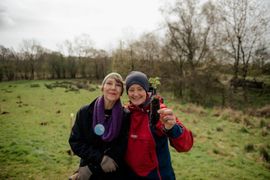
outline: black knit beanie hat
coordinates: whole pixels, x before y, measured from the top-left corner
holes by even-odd
[[[144,73],[137,71],[134,71],[130,72],[127,76],[125,80],[126,86],[126,92],[128,92],[128,88],[129,89],[131,85],[136,84],[137,84],[144,88],[143,89],[147,92],[149,91],[149,82],[147,77]]]

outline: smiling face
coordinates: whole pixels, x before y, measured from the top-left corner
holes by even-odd
[[[105,102],[107,101],[113,103],[117,101],[120,97],[122,93],[123,89],[123,87],[120,81],[119,83],[116,79],[112,78],[109,77],[105,82],[102,88],[103,95],[104,95]]]
[[[147,95],[145,90],[141,86],[137,84],[134,84],[130,86],[128,90],[128,95],[129,99],[131,102],[133,104],[137,106],[138,106],[144,103],[146,99]]]

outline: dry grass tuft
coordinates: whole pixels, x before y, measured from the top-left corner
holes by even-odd
[[[222,119],[237,123],[242,124],[247,127],[255,127],[254,123],[252,122],[253,118],[247,115],[240,111],[234,110],[230,108],[224,108],[226,109],[218,108],[214,108],[212,114],[212,115],[221,119]]]
[[[257,109],[253,110],[255,109],[250,109],[248,110],[248,114],[253,115],[251,116],[264,117],[270,117],[270,105],[267,105],[261,108]]]
[[[202,115],[206,115],[206,113],[205,109],[201,106],[200,106],[193,104],[188,104],[186,108],[182,108],[180,109],[181,111],[186,113],[189,114],[194,114],[192,113]]]

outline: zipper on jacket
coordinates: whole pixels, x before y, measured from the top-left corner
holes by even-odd
[[[157,155],[156,147],[156,143],[155,139],[153,135],[154,132],[153,132],[155,129],[154,128],[156,128],[151,126],[150,114],[151,113],[147,112],[148,116],[148,120],[149,124],[148,122],[148,128],[150,131],[151,136],[154,141],[155,149],[156,154],[155,152],[156,156],[155,154],[157,162],[157,172],[159,180],[163,180],[162,179],[159,168],[159,163]],[[152,127],[153,129],[153,130],[152,132]]]

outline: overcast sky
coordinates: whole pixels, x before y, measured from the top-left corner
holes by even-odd
[[[63,40],[73,40],[75,36],[83,34],[88,34],[94,42],[96,48],[100,48],[108,50],[114,47],[118,44],[120,39],[127,38],[130,34],[137,35],[143,32],[157,30],[162,21],[162,17],[159,10],[162,0],[0,0],[0,45],[7,47],[12,47],[16,49],[23,39],[34,39],[41,43],[42,46],[53,50],[58,50],[56,45],[65,41]]]
[[[100,49],[110,50],[118,45],[120,40],[125,40],[135,38],[143,32],[151,32],[156,31],[164,20],[159,9],[164,4],[164,0],[0,0],[0,45],[7,47],[12,47],[17,50],[22,40],[36,39],[42,46],[54,50],[58,50],[57,45],[67,40],[73,40],[75,36],[83,34],[88,34],[94,43],[94,47]],[[268,3],[268,7],[270,7],[270,0],[262,0]],[[199,0],[203,2],[207,0]],[[166,0],[172,2],[173,0]]]

